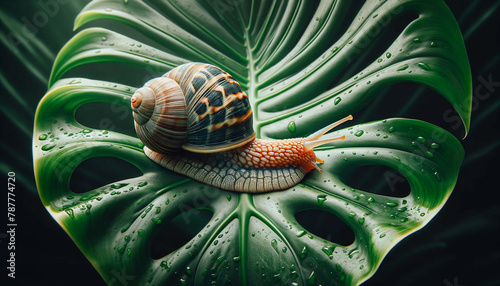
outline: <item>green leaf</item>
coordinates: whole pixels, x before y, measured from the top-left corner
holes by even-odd
[[[374,273],[384,257],[397,242],[425,225],[442,207],[453,190],[464,154],[459,141],[445,130],[426,122],[410,119],[396,118],[361,124],[330,133],[326,137],[345,135],[346,140],[318,148],[316,155],[325,161],[322,173],[312,171],[301,184],[284,191],[258,195],[240,194],[222,191],[161,168],[144,155],[141,142],[135,137],[82,125],[76,118],[78,108],[88,103],[102,102],[127,107],[136,87],[120,84],[124,79],[116,78],[115,82],[84,78],[62,78],[66,72],[82,72],[75,67],[118,62],[140,79],[163,73],[183,63],[199,60],[217,65],[234,75],[248,94],[254,111],[255,127],[259,137],[287,138],[307,135],[346,115],[356,114],[374,100],[382,88],[401,82],[417,82],[434,89],[456,109],[468,131],[471,106],[471,80],[467,57],[459,29],[452,15],[442,1],[369,1],[365,3],[338,1],[276,3],[272,1],[217,1],[213,2],[179,1],[150,4],[139,1],[95,1],[89,4],[76,19],[76,29],[100,19],[122,22],[140,32],[126,36],[110,29],[96,27],[80,31],[61,50],[54,64],[49,90],[38,106],[33,142],[36,180],[42,202],[109,284],[116,282],[117,272],[135,284],[218,284],[267,285],[271,284],[340,285],[360,284]],[[82,194],[73,192],[70,187],[71,176],[79,164],[92,157],[114,156],[134,165],[143,175],[102,186]],[[377,194],[375,188],[360,190],[346,184],[346,173],[364,165],[386,166],[400,172],[410,184],[411,193],[403,198]],[[355,240],[348,246],[317,235],[295,219],[298,213],[311,209],[328,212],[338,217],[354,232]],[[152,245],[165,228],[180,229],[190,235],[188,243],[158,257],[151,254]],[[202,224],[200,229],[193,229],[193,223]],[[114,69],[105,71],[112,78]]]

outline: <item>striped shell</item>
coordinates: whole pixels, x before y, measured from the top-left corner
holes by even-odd
[[[153,79],[146,83],[144,87],[138,89],[131,99],[136,131],[142,142],[152,150],[160,153],[171,152],[181,148],[198,153],[210,153],[233,149],[252,141],[255,137],[252,124],[252,112],[247,96],[238,83],[230,75],[219,68],[209,64],[192,63],[182,65],[172,70],[161,77]]]

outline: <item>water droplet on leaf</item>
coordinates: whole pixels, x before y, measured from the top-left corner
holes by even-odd
[[[41,147],[41,150],[44,151],[48,151],[52,149],[57,145],[53,143],[48,143],[50,144],[47,144]]]
[[[408,64],[405,64],[397,68],[397,71],[402,71],[406,70],[409,66]]]
[[[306,246],[303,246],[303,247],[299,255],[300,258],[303,259],[307,256],[308,250]]]
[[[278,248],[276,239],[273,239],[271,242],[272,249],[273,248],[276,252],[277,254],[278,252]]]
[[[288,126],[287,126],[289,131],[292,132],[292,133],[296,131],[296,125],[294,121],[290,121],[288,124]]]
[[[425,63],[418,63],[418,66],[423,69],[427,71],[431,71],[432,69]]]

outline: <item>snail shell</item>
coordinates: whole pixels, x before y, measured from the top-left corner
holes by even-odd
[[[199,153],[210,153],[237,148],[255,139],[255,133],[253,129],[252,112],[247,96],[238,83],[230,75],[219,68],[209,64],[191,63],[175,68],[161,77],[153,79],[146,83],[144,87],[138,89],[132,98],[132,107],[135,120],[135,128],[139,137],[151,150],[162,153],[183,149]]]
[[[351,115],[330,125],[305,138],[298,138],[279,140],[256,139],[252,126],[252,111],[247,96],[240,86],[230,75],[219,68],[212,65],[199,63],[192,63],[179,66],[161,77],[150,80],[132,96],[131,101],[137,134],[145,145],[144,150],[146,155],[159,165],[194,179],[225,190],[252,193],[282,190],[293,186],[302,180],[307,173],[313,169],[321,170],[316,163],[324,163],[314,155],[312,148],[337,140],[344,140],[346,136],[324,139],[320,139],[326,132],[345,121],[352,119]]]

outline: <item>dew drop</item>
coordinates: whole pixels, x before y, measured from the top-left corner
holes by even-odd
[[[441,180],[440,176],[438,172],[434,172],[434,176],[436,177],[437,181],[441,181]]]
[[[402,71],[406,70],[409,66],[408,64],[405,64],[397,68],[397,71]]]
[[[334,101],[334,105],[338,105],[336,104],[340,103],[341,99],[340,97],[336,97]]]
[[[387,52],[386,55],[387,58],[389,58],[393,55],[389,52]]]
[[[232,198],[230,194],[229,193],[226,197],[228,201],[231,201]]]
[[[72,219],[74,220],[75,218],[73,209],[67,209],[69,210],[65,210],[66,214]]]
[[[334,250],[335,250],[335,246],[324,246],[322,249],[323,252],[328,256],[332,255]]]
[[[386,236],[386,234],[384,233],[382,234],[380,234],[379,238],[382,238]]]
[[[316,276],[314,271],[313,270],[308,278],[308,284],[312,286],[312,285],[316,285]]]
[[[357,131],[354,135],[358,137],[362,136],[364,133],[364,131],[362,130],[358,130],[360,131]]]
[[[287,127],[289,131],[293,133],[294,132],[296,131],[296,125],[294,121],[291,121],[289,122]]]
[[[354,249],[348,253],[350,259],[351,259],[355,256],[354,255],[359,253],[359,250],[358,249]]]
[[[418,43],[422,42],[421,41],[421,39],[417,37],[413,39],[413,42]]]
[[[417,139],[419,142],[424,143],[426,140],[427,139],[421,136],[420,135]]]
[[[42,134],[37,138],[40,140],[46,140],[47,138],[47,134]]]
[[[431,146],[431,148],[435,149],[439,149],[440,148],[439,144],[435,143],[432,143]]]
[[[321,205],[325,202],[323,201],[326,201],[326,195],[318,195],[317,198],[318,204]]]
[[[423,69],[427,71],[431,71],[432,69],[429,67],[430,66],[424,63],[418,63],[418,66]]]
[[[365,222],[365,218],[359,218],[358,221],[359,224],[363,224]]]
[[[123,253],[125,249],[125,245],[121,245],[123,246],[121,246],[116,250],[120,253]]]
[[[114,183],[109,187],[112,189],[119,189],[123,187],[128,185],[128,183],[122,183],[116,184],[118,183]]]
[[[287,251],[287,247],[283,247],[282,250],[283,253],[286,253]]]
[[[44,151],[48,151],[52,149],[57,145],[53,143],[48,143],[50,144],[47,144],[41,147],[41,150]]]
[[[271,243],[272,248],[277,252],[275,253],[279,253],[278,248],[278,244],[276,240],[277,239],[273,239],[271,242]]]
[[[398,203],[396,202],[386,202],[386,206],[393,207],[399,206],[398,205]]]
[[[303,259],[307,256],[308,251],[306,246],[303,246],[303,247],[299,255],[300,258]]]

